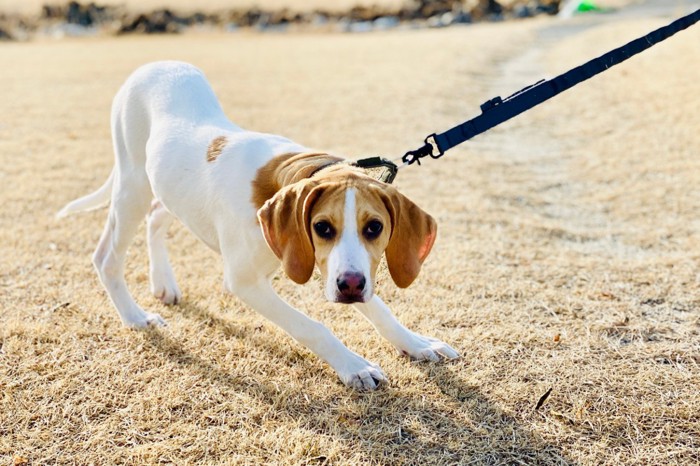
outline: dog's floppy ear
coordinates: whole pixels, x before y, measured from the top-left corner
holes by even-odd
[[[391,237],[385,252],[389,271],[394,282],[401,288],[406,288],[413,282],[418,275],[422,264],[430,252],[436,238],[437,230],[437,225],[434,219],[406,197],[393,188],[389,187],[385,191],[383,196],[385,205],[390,214],[392,225]]]
[[[321,189],[313,187],[311,183],[299,182],[281,189],[258,210],[257,215],[267,244],[277,257],[281,260],[284,271],[294,282],[301,284],[306,283],[310,278],[314,268],[315,260],[310,228],[310,216],[313,205],[320,195]]]

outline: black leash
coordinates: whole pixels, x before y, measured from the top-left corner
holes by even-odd
[[[481,105],[481,114],[474,118],[439,134],[432,133],[424,141],[424,145],[418,149],[407,152],[402,158],[404,165],[412,164],[427,156],[438,159],[448,150],[528,110],[596,75],[642,52],[700,21],[700,9],[694,12],[631,42],[549,80],[541,80],[523,89],[504,99],[498,96]],[[387,169],[381,180],[387,183],[392,183],[398,171],[398,166],[389,160],[377,156],[366,159],[358,160],[355,164],[363,168],[383,167]]]

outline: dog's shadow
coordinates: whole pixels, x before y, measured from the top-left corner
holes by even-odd
[[[401,390],[388,385],[375,392],[358,393],[348,389],[347,395],[339,397],[317,396],[311,391],[303,396],[286,398],[280,404],[280,387],[275,382],[241,375],[226,371],[185,349],[182,343],[165,332],[151,330],[144,333],[146,344],[170,360],[216,383],[287,412],[308,429],[342,442],[361,452],[367,461],[391,464],[553,464],[572,465],[576,463],[564,455],[558,448],[521,426],[517,420],[494,405],[478,387],[465,383],[457,372],[458,364],[442,363],[418,363],[424,372],[427,384],[433,384],[441,393],[427,396],[420,390]],[[179,309],[186,317],[204,322],[230,338],[250,340],[270,352],[270,364],[287,363],[290,356],[266,340],[264,332],[257,335],[192,303],[183,302]]]

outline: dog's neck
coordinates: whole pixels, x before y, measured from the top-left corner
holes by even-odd
[[[324,153],[305,152],[303,153],[288,153],[275,157],[257,171],[253,184],[252,200],[257,210],[270,198],[281,189],[291,184],[313,177],[325,177],[339,171],[357,172],[354,168],[342,163],[344,159]]]

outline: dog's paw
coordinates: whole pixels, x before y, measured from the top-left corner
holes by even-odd
[[[144,329],[150,327],[162,327],[167,326],[166,321],[158,314],[141,311],[140,315],[130,317],[129,319],[123,319],[123,322],[126,327],[133,329]]]
[[[151,271],[151,293],[164,304],[167,305],[175,305],[182,301],[182,294],[172,273]]]
[[[375,364],[369,362],[359,356],[355,355],[351,360],[347,361],[341,369],[337,371],[341,381],[347,386],[359,390],[374,390],[383,385],[388,383],[388,379],[381,369]]]
[[[412,332],[403,344],[397,348],[399,352],[412,358],[417,360],[440,361],[442,358],[447,359],[454,359],[459,358],[459,353],[447,344],[435,338],[423,336]]]

